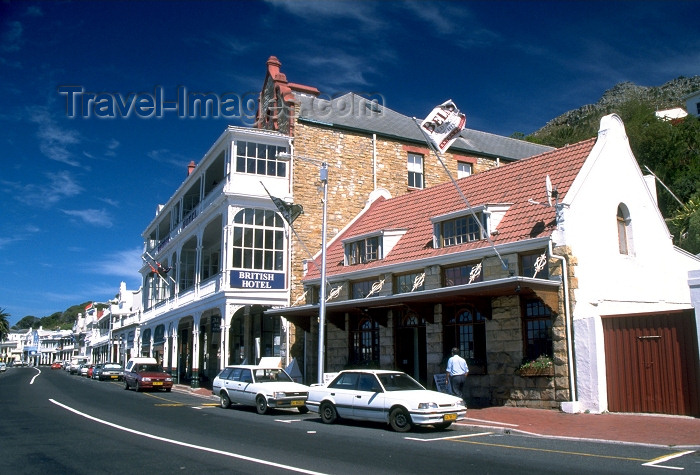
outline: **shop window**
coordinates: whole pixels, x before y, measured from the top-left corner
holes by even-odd
[[[359,319],[356,325],[350,332],[350,341],[351,354],[349,358],[349,364],[353,366],[379,366],[379,357],[380,353],[379,338],[379,326],[377,321],[368,317],[364,317]]]
[[[526,254],[520,256],[520,263],[521,275],[524,277],[534,277],[542,279],[548,279],[549,277],[546,252],[542,252],[537,254]]]
[[[443,268],[443,285],[447,287],[451,286],[467,284],[475,282],[481,282],[483,279],[483,274],[481,271],[481,263],[475,263],[473,264],[465,264],[457,266]]]
[[[483,315],[472,306],[460,307],[451,317],[444,326],[445,330],[444,340],[445,342],[445,354],[449,354],[450,350],[455,347],[460,349],[460,355],[466,359],[470,370],[470,374],[486,374],[486,346],[485,319]]]
[[[523,307],[524,359],[528,361],[534,360],[541,356],[553,357],[552,329],[552,317],[551,312],[540,299],[524,299],[522,303]]]

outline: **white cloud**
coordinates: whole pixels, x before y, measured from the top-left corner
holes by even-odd
[[[164,163],[180,168],[184,170],[191,159],[188,158],[177,152],[174,152],[168,149],[156,149],[158,150],[153,150],[147,153],[147,156],[157,162]]]
[[[79,162],[73,159],[73,153],[69,151],[69,146],[76,145],[82,141],[78,132],[60,127],[50,115],[46,107],[28,107],[30,121],[36,123],[39,128],[37,132],[40,150],[47,158],[73,166],[80,166]]]
[[[0,43],[0,50],[6,52],[16,52],[20,50],[23,44],[23,31],[24,29],[22,23],[18,21],[11,21],[6,24],[5,32],[3,30]]]
[[[100,210],[95,209],[73,210],[65,210],[64,208],[63,212],[68,215],[82,219],[85,222],[89,224],[106,227],[112,227],[112,220],[110,215],[104,209]]]
[[[3,181],[2,184],[6,190],[11,191],[14,197],[21,202],[31,206],[43,208],[48,208],[65,198],[75,196],[81,193],[83,189],[74,179],[70,173],[66,171],[55,173],[44,173],[45,181],[39,184],[29,184],[25,185],[15,182]]]
[[[142,258],[141,260],[142,250],[139,246],[136,248],[109,253],[104,256],[104,259],[95,263],[91,262],[89,265],[89,270],[102,275],[112,276],[133,281],[141,278],[138,272],[142,265]],[[118,285],[116,288],[118,292]]]

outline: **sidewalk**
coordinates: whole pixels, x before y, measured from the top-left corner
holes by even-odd
[[[466,419],[456,425],[473,427],[501,433],[518,433],[536,436],[621,443],[676,447],[681,448],[700,449],[700,418],[649,414],[626,414],[616,413],[594,414],[570,414],[555,410],[537,409],[500,406],[483,408],[468,409]],[[206,398],[217,399],[208,388],[193,389],[186,385],[177,385],[172,389]]]
[[[546,437],[567,438],[579,440],[591,440],[622,443],[669,446],[700,449],[700,418],[649,414],[626,414],[616,413],[594,414],[570,414],[554,410],[507,407],[503,406],[467,410],[467,419],[457,424],[505,433],[521,433]]]

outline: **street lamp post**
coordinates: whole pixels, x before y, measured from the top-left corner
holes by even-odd
[[[328,173],[328,166],[327,162],[313,158],[296,155],[294,156],[288,153],[277,153],[277,159],[285,161],[290,161],[294,158],[313,163],[319,166],[320,179],[323,185],[322,237],[321,252],[321,269],[319,299],[318,361],[318,383],[323,384],[324,364],[324,346],[325,330],[326,308],[326,276],[327,216]]]

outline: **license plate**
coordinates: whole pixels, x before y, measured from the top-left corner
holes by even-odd
[[[449,413],[451,414],[446,414],[443,416],[443,420],[446,421],[455,421],[457,418],[457,414],[455,413]]]
[[[305,402],[300,400],[293,400],[292,402],[291,400],[291,405],[294,406],[301,406],[305,404]]]
[[[154,386],[158,386],[163,385],[163,382],[153,382],[152,385]]]
[[[110,377],[113,379],[118,379],[118,375],[111,375]]]

